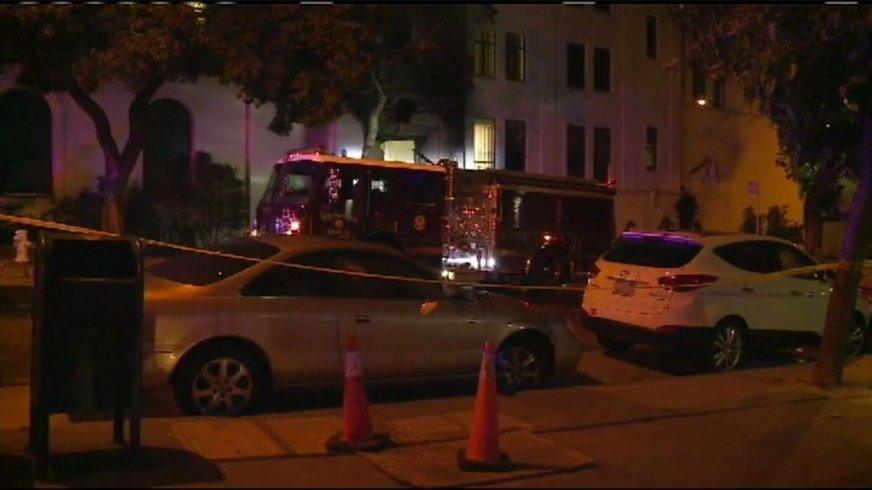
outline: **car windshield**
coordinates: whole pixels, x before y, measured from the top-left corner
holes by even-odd
[[[678,236],[652,236],[637,234],[624,234],[608,252],[603,257],[605,261],[650,267],[669,268],[675,268],[684,266],[694,258],[703,247],[698,243]]]
[[[190,252],[186,252],[149,267],[148,272],[156,276],[177,282],[191,285],[200,286],[211,284],[238,273],[256,264],[254,261]],[[259,241],[248,239],[235,239],[218,246],[215,250],[229,254],[261,259],[267,259],[279,253],[280,249],[274,246]]]

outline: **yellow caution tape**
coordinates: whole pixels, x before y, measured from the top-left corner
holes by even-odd
[[[112,233],[94,229],[33,218],[10,215],[0,213],[0,221],[19,225],[43,228],[75,234],[114,238],[124,238],[137,240],[144,245],[258,263],[265,263],[304,270],[358,277],[418,283],[448,285],[464,287],[534,290],[584,291],[586,287],[556,286],[534,286],[503,284],[488,284],[468,282],[445,281],[436,279],[424,279],[399,276],[392,276],[303,265],[256,258],[181,245],[128,235]],[[872,261],[862,261],[854,262],[840,261],[770,273],[732,278],[720,279],[715,283],[702,284],[698,286],[688,285],[684,287],[718,286],[766,281],[783,277],[804,275],[827,270],[858,267],[872,269]],[[658,289],[660,285],[638,285],[636,289]],[[589,273],[581,273],[582,277]]]

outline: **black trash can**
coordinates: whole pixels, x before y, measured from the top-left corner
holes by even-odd
[[[80,415],[96,411],[112,410],[114,415],[114,443],[123,444],[123,424],[125,412],[130,416],[130,446],[139,447],[139,401],[143,304],[142,252],[138,240],[126,238],[97,239],[81,236],[42,232],[37,243],[33,319],[31,397],[31,448],[36,468],[47,465],[49,449],[48,419],[51,414],[64,413]]]

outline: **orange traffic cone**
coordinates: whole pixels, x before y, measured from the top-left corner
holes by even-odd
[[[347,336],[345,359],[345,375],[343,401],[343,430],[327,440],[325,446],[330,451],[348,451],[379,450],[390,444],[389,438],[383,434],[374,434],[372,428],[369,414],[368,405],[356,335],[352,333]]]
[[[469,439],[466,451],[458,451],[458,464],[461,469],[468,471],[506,471],[512,468],[511,462],[507,455],[500,452],[498,437],[499,432],[496,399],[496,381],[494,361],[494,346],[489,342],[485,342],[478,387]]]

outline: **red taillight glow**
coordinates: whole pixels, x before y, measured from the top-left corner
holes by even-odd
[[[683,292],[690,291],[694,289],[718,281],[716,276],[697,274],[681,274],[677,275],[668,275],[660,277],[658,281],[661,287],[678,292]]]

